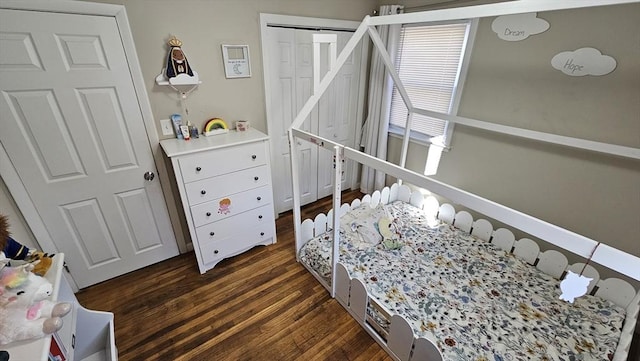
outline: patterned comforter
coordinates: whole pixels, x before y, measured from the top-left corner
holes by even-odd
[[[416,335],[425,337],[435,343],[442,353],[445,360],[610,360],[615,351],[625,316],[625,310],[609,301],[593,296],[578,297],[572,305],[559,299],[559,281],[492,245],[444,223],[431,229],[420,210],[401,201],[372,209],[367,204],[355,209],[341,218],[340,243],[340,262],[344,264],[352,277],[363,281],[370,295],[391,314],[402,314],[411,324]],[[309,241],[300,251],[300,259],[324,277],[330,277],[331,235],[323,235]],[[385,247],[375,233],[376,221],[384,216],[392,218],[400,247]]]

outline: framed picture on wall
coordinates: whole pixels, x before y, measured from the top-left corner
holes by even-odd
[[[226,78],[236,78],[251,77],[251,69],[250,64],[249,49],[248,45],[229,45],[223,44],[222,46],[223,60]]]

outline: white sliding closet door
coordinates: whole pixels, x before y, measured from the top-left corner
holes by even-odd
[[[270,101],[268,119],[273,151],[272,156],[274,192],[277,213],[291,209],[293,205],[290,159],[287,131],[298,112],[311,95],[313,86],[313,56],[312,35],[319,31],[278,27],[267,27],[267,45],[264,50],[269,70],[265,75],[269,80]],[[304,129],[353,147],[355,136],[355,120],[357,115],[360,84],[361,45],[349,59],[329,89],[304,123]],[[300,170],[301,204],[307,204],[332,193],[333,184],[333,158],[332,154],[306,142],[300,142]],[[332,31],[321,32],[338,34],[338,52],[342,49],[351,36],[352,32]],[[350,177],[351,167],[345,167],[343,178],[343,188]],[[328,60],[323,56],[322,61],[321,76],[328,70]]]

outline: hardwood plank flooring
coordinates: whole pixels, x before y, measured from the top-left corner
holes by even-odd
[[[85,308],[114,312],[115,318],[115,335],[120,360],[306,360],[392,360],[384,351],[295,259],[292,212],[285,212],[276,222],[278,242],[266,247],[259,246],[245,253],[223,261],[204,275],[199,274],[194,253],[188,253],[82,290],[75,295]],[[303,219],[331,209],[332,198],[328,197],[303,208]],[[348,202],[361,195],[359,191],[344,192],[343,201]]]

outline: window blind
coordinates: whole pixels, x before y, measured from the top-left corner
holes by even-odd
[[[395,61],[396,69],[414,107],[445,113],[450,113],[459,77],[469,22],[438,25],[406,26],[401,30],[400,44]],[[446,121],[420,115],[414,113],[412,125],[412,131],[431,137],[444,135],[446,125]],[[392,98],[390,114],[390,125],[405,129],[407,115],[407,109],[396,87],[394,87]]]

